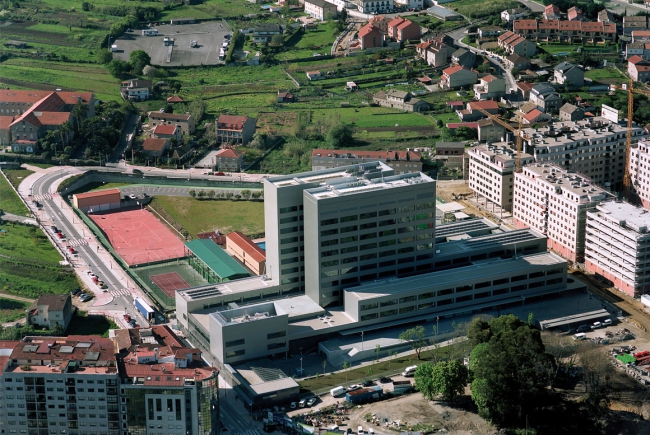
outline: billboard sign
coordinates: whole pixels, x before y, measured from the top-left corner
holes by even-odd
[[[604,104],[602,106],[602,110],[601,115],[602,117],[613,122],[618,123],[620,119],[620,115],[618,110]]]

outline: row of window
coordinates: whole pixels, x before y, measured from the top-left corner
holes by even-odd
[[[435,209],[435,203],[429,202],[416,205],[412,205],[364,213],[345,216],[338,218],[333,218],[321,220],[321,226],[335,225],[336,224],[368,219],[384,216],[409,212],[420,210]]]

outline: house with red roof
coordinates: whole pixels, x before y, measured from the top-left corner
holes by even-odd
[[[388,34],[388,23],[392,21],[392,19],[383,15],[375,15],[369,19],[368,23],[373,24],[373,26],[377,28],[385,34]]]
[[[494,76],[490,74],[486,75],[486,76],[479,78],[479,83],[473,86],[476,100],[495,100],[505,96],[505,80]]]
[[[607,41],[616,42],[616,23],[596,21],[562,20],[556,19],[548,20],[522,19],[513,21],[513,29],[512,33],[531,40],[542,41],[583,42],[595,43]]]
[[[170,148],[170,141],[167,139],[154,138],[150,137],[145,139],[142,145],[142,150],[147,156],[152,158],[161,157],[165,151]]]
[[[34,153],[38,151],[37,141],[49,132],[59,129],[61,125],[67,122],[74,123],[82,121],[71,115],[72,110],[80,102],[86,109],[85,118],[95,116],[95,102],[93,94],[89,92],[77,92],[59,91],[53,92],[24,90],[3,90],[0,94],[0,146],[11,146],[12,151],[18,153]],[[73,138],[72,129],[66,134],[57,136],[60,145],[65,145]]]
[[[421,35],[421,29],[419,25],[407,19],[397,17],[388,23],[388,36],[393,39],[399,42],[410,40],[419,40]]]
[[[152,111],[148,112],[149,124],[154,127],[159,124],[178,125],[181,129],[183,134],[193,134],[195,130],[195,119],[188,111],[186,114],[168,113]]]
[[[628,75],[636,81],[643,82],[647,82],[650,78],[650,62],[637,55],[634,55],[628,59]]]
[[[216,166],[218,171],[231,172],[239,172],[244,164],[244,160],[245,152],[237,149],[231,148],[226,148],[218,151],[215,155],[215,160]]]
[[[374,48],[383,47],[384,43],[385,35],[381,30],[370,23],[368,23],[359,30],[358,35],[359,40],[361,44],[361,49],[364,50],[370,48]]]
[[[468,87],[476,83],[478,74],[474,71],[460,65],[456,65],[445,69],[443,71],[441,79],[439,83],[440,88],[445,89],[455,89],[463,87]]]
[[[226,252],[241,263],[258,276],[266,274],[266,253],[262,248],[242,233],[237,230],[226,235]]]
[[[181,103],[185,101],[182,98],[175,95],[167,98],[166,101],[168,104],[172,104]]]
[[[550,20],[559,19],[561,15],[559,7],[553,4],[552,4],[545,6],[543,15],[545,19]]]
[[[524,57],[529,58],[535,55],[537,50],[537,45],[533,42],[529,40],[524,36],[510,31],[507,31],[498,37],[497,41],[500,48],[506,51],[510,55],[515,54]],[[519,21],[530,21],[528,20],[517,20],[515,23]]]
[[[155,127],[150,136],[150,137],[166,139],[172,140],[173,139],[175,140],[176,144],[180,144],[182,141],[182,131],[180,127],[176,125],[159,124]]]
[[[569,21],[580,21],[584,20],[585,17],[582,10],[579,8],[575,6],[572,7],[567,10],[567,17]]]
[[[492,115],[499,115],[499,107],[497,102],[492,100],[486,100],[484,101],[473,101],[466,104],[466,109],[457,111],[458,116],[462,122],[470,122],[479,120],[487,117],[484,113],[479,110],[480,109]]]
[[[416,49],[418,56],[422,58],[427,64],[435,67],[442,66],[449,63],[451,55],[455,50],[454,48],[442,42],[435,39],[430,39],[430,40],[417,44]]]
[[[216,137],[217,143],[224,143],[242,145],[247,144],[252,138],[256,130],[256,119],[245,116],[220,115],[216,123]]]

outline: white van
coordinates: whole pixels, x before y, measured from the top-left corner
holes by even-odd
[[[330,390],[330,393],[332,397],[338,397],[343,395],[347,392],[346,388],[342,387],[343,386],[339,386]]]
[[[414,376],[415,370],[416,372],[417,367],[415,364],[414,366],[410,366],[405,369],[402,373],[402,376],[409,377]]]
[[[579,334],[575,334],[573,337],[574,340],[585,340],[586,338],[586,334],[584,333],[577,333]]]

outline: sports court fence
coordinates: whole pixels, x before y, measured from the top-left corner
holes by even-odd
[[[160,311],[165,312],[175,309],[175,298],[167,296],[161,289],[148,285],[147,281],[142,279],[141,276],[134,272],[129,266],[115,251],[102,230],[84,213],[75,207],[71,206],[74,211],[81,220],[87,225],[90,230],[96,237],[99,243],[101,243],[106,250],[113,257],[114,261],[120,265],[139,286],[149,294],[157,304]]]

